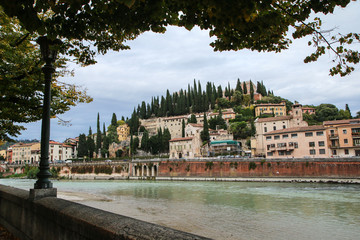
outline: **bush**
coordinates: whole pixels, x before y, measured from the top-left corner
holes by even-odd
[[[75,166],[71,168],[71,172],[74,173],[84,174],[87,173],[92,173],[93,171],[93,167],[91,166]]]
[[[111,166],[95,166],[95,170],[94,170],[96,174],[103,173],[105,173],[111,175],[113,170]]]
[[[210,162],[206,162],[206,166],[205,170],[207,170],[207,169],[211,170],[214,164],[212,161]]]
[[[250,162],[249,165],[249,170],[254,169],[252,170],[256,169],[257,166],[255,162]]]
[[[30,167],[27,172],[26,174],[27,178],[31,179],[35,179],[36,177],[38,172],[40,171],[38,167]]]

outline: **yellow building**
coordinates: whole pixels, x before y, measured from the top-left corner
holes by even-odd
[[[278,104],[270,103],[257,104],[255,108],[255,116],[258,117],[258,116],[266,114],[271,115],[273,114],[275,117],[280,116],[286,116],[286,103],[287,102],[283,101],[282,102]]]
[[[129,135],[130,133],[130,126],[129,128],[128,124],[124,124],[117,127],[118,140],[121,141],[125,141]]]

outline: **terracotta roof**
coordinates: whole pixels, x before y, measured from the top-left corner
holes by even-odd
[[[203,124],[192,123],[188,123],[192,126],[195,127],[203,128]]]
[[[187,115],[180,115],[182,116],[178,116],[164,117],[163,120],[180,119],[187,119]]]
[[[314,131],[317,130],[325,130],[325,127],[322,125],[312,125],[314,126],[299,127],[289,128],[278,130],[273,131],[263,134],[266,135],[279,134],[283,133],[298,132]]]
[[[276,103],[278,104],[274,103],[262,103],[260,104],[256,104],[255,108],[256,107],[267,106],[285,106],[285,104],[283,103]]]
[[[286,116],[271,117],[267,118],[258,118],[257,121],[258,122],[260,123],[265,122],[279,121],[288,120],[292,119],[292,116],[288,115]]]
[[[347,124],[355,124],[360,123],[360,118],[356,119],[347,119],[341,120],[325,121],[324,120],[323,125],[332,125]]]
[[[184,137],[182,138],[175,138],[170,140],[169,142],[184,141],[192,140],[194,137]]]

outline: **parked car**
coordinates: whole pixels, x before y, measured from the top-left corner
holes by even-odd
[[[105,162],[110,163],[113,161],[109,159],[106,159]]]
[[[62,164],[66,162],[63,160],[55,160],[56,165],[57,164]]]
[[[66,160],[65,163],[68,163],[66,164],[71,163],[72,163],[72,160]]]

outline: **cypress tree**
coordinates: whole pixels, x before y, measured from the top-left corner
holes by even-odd
[[[111,125],[117,127],[117,118],[115,113],[113,113],[111,121]]]
[[[188,123],[197,123],[197,120],[195,115],[193,114],[191,114],[190,119],[189,118]]]
[[[88,150],[87,145],[86,138],[85,134],[81,134],[79,135],[78,150],[78,156],[81,157],[87,156]]]
[[[145,101],[142,101],[142,102],[139,112],[139,117],[142,119],[146,119],[146,105]]]
[[[169,151],[169,141],[171,140],[171,136],[170,132],[168,128],[165,128],[162,136],[162,142],[161,142],[163,147],[162,151],[168,153]]]
[[[214,84],[213,83],[212,89],[213,87],[212,94],[214,96],[215,102],[217,98],[218,98],[216,88]]]
[[[251,79],[250,82],[250,97],[252,104],[254,101],[254,90],[253,85]]]
[[[100,148],[101,150],[101,145],[102,139],[100,127],[100,119],[99,114],[98,112],[97,121],[97,130],[96,145],[96,152],[97,154]]]
[[[152,110],[150,105],[148,102],[147,106],[146,115],[146,119],[147,119],[151,118],[152,112]]]
[[[240,80],[238,77],[236,87],[236,91],[238,91],[242,92],[242,89]]]
[[[149,151],[149,135],[147,130],[145,129],[143,133],[143,136],[141,140],[141,149],[147,152]]]
[[[204,111],[204,121],[203,130],[200,135],[201,135],[201,139],[204,143],[206,141],[207,143],[210,139],[209,130],[206,114]]]
[[[222,98],[223,97],[223,93],[221,85],[219,85],[218,88],[217,98]]]
[[[243,82],[243,94],[247,94],[247,89],[246,82]]]
[[[350,116],[351,119],[351,112],[349,107],[347,103],[345,106],[345,111],[349,111],[348,112]]]
[[[87,141],[88,155],[89,158],[91,159],[93,156],[95,149],[95,145],[94,141],[92,137],[92,131],[90,126],[89,128],[89,134],[86,141]]]

